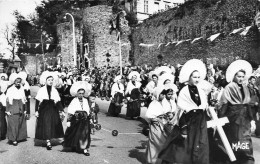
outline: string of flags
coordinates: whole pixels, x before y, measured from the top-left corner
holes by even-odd
[[[182,40],[178,41],[174,41],[166,43],[156,43],[152,44],[140,43],[139,46],[143,47],[147,47],[149,48],[155,46],[157,46],[157,50],[158,49],[163,45],[165,44],[166,47],[172,44],[176,44],[174,45],[177,46],[185,42],[190,42],[192,44],[202,39],[203,39],[203,37],[200,37],[196,38],[192,39],[194,40],[190,39]],[[248,27],[235,29],[228,35],[236,34],[240,33],[241,36],[246,36],[252,26],[246,26]],[[206,39],[212,42],[216,39],[221,35],[221,33],[217,33],[217,34],[212,35],[208,38]]]

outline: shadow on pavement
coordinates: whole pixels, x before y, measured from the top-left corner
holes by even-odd
[[[140,141],[141,145],[142,146],[138,146],[134,148],[136,149],[129,150],[129,157],[134,158],[135,158],[141,163],[146,163],[145,151],[144,153],[143,150],[143,149],[147,149],[146,148],[147,141]]]

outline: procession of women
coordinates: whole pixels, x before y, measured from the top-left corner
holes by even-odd
[[[36,85],[40,87],[35,97],[31,97],[29,76],[25,70],[8,75],[4,73],[0,74],[0,140],[7,140],[9,145],[18,146],[22,142],[27,142],[27,121],[32,117],[36,117],[35,141],[40,140],[46,151],[52,151],[53,144],[51,139],[62,138],[63,150],[76,152],[87,156],[91,156],[91,137],[96,131],[101,129],[98,116],[101,111],[95,98],[99,98],[103,101],[109,101],[109,107],[105,110],[108,117],[122,117],[122,108],[126,105],[126,114],[124,118],[128,120],[137,120],[141,118],[141,111],[145,109],[145,118],[148,130],[145,158],[147,163],[178,164],[253,164],[258,162],[254,160],[252,136],[260,137],[259,104],[260,68],[252,68],[251,64],[244,60],[237,60],[233,62],[225,69],[211,64],[206,64],[198,59],[191,59],[185,63],[175,66],[166,63],[162,65],[153,66],[127,66],[122,68],[116,67],[106,67],[83,70],[64,68],[50,68],[42,73]],[[35,107],[30,110],[31,98],[35,99]],[[62,127],[62,122],[66,122],[66,128]],[[30,115],[31,111],[35,111],[35,115]]]

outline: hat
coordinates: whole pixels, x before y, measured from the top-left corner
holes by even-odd
[[[158,84],[160,86],[164,86],[164,82],[167,80],[168,80],[172,81],[169,83],[173,84],[174,82],[175,76],[169,73],[166,73],[162,74],[160,77],[159,75]]]
[[[13,84],[14,83],[16,79],[20,78],[22,81],[24,80],[22,76],[20,75],[22,74],[12,73],[9,78],[10,84]]]
[[[200,79],[205,79],[206,75],[206,67],[205,65],[201,60],[197,59],[192,59],[188,61],[183,65],[183,67],[181,69],[179,77],[179,82],[182,83],[188,82],[190,77],[191,73],[197,70],[200,74]]]
[[[79,89],[81,89],[85,90],[85,92],[84,96],[87,97],[88,97],[91,92],[92,91],[87,88],[89,88],[88,85],[91,85],[84,81],[78,81],[76,82],[71,86],[70,93],[72,96],[76,96]]]
[[[44,73],[43,71],[40,77],[40,84],[45,85],[46,83],[47,78],[49,77],[53,77],[54,81],[53,86],[56,86],[59,82],[58,76],[53,72],[48,71],[44,71]]]
[[[156,74],[160,76],[163,72],[171,74],[172,72],[172,70],[167,66],[161,66],[159,67],[154,70]]]
[[[128,79],[132,79],[133,76],[136,76],[138,81],[140,80],[140,75],[137,71],[133,71],[128,75]]]
[[[0,76],[0,80],[2,76],[3,77],[4,75],[6,81],[8,79],[8,75],[5,73],[1,73]]]
[[[114,80],[115,83],[122,78],[121,77],[120,75],[118,76],[116,76]]]
[[[22,77],[23,80],[26,81],[27,75],[27,73],[23,71],[18,73],[20,77]]]
[[[164,90],[165,88],[163,86],[160,86],[156,87],[153,93],[153,94],[156,98],[158,101],[159,96]]]
[[[178,88],[175,84],[171,83],[166,84],[164,86],[165,90],[172,89],[174,92],[175,94],[178,90]]]
[[[235,75],[238,71],[243,70],[246,72],[245,77],[246,79],[252,74],[253,70],[253,69],[250,63],[244,60],[237,60],[233,62],[228,66],[226,73],[226,80],[228,83],[233,81]]]

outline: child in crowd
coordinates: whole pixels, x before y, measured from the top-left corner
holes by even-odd
[[[91,123],[93,124],[97,124],[98,122],[98,115],[100,108],[99,110],[99,105],[95,102],[96,98],[96,96],[94,92],[92,92],[89,96],[89,105],[90,109]],[[93,135],[95,132],[95,128],[91,128],[93,129],[91,131]]]

